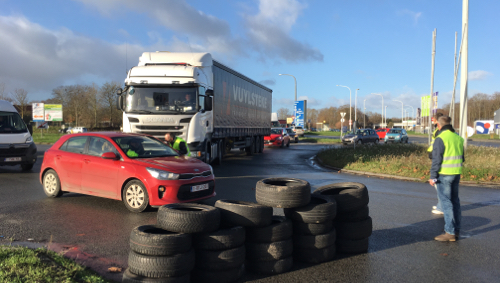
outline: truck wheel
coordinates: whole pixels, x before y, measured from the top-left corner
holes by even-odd
[[[264,137],[262,136],[258,137],[260,138],[260,146],[259,153],[263,153],[264,149]]]
[[[245,148],[246,154],[247,156],[251,156],[255,153],[254,148],[255,150],[254,141],[252,138],[252,144],[249,146]]]
[[[213,165],[221,165],[222,161],[222,154],[223,156],[222,152],[223,148],[222,149],[223,142],[221,141],[219,141],[217,147],[217,156],[213,163],[215,164]]]
[[[210,164],[210,153],[209,149],[211,148],[209,143],[206,143],[205,152],[204,162],[207,164]]]

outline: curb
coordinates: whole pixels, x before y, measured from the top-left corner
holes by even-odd
[[[344,173],[356,175],[362,175],[383,178],[395,179],[399,180],[416,182],[423,183],[427,183],[417,178],[399,176],[379,173],[375,173],[362,171],[349,170],[340,168],[333,167],[328,165],[325,165],[319,157],[316,154],[313,158],[320,166],[337,171],[340,173]],[[500,183],[486,182],[462,181],[460,181],[460,185],[466,186],[483,187],[491,188],[496,189],[500,189]]]

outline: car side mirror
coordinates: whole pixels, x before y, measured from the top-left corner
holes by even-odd
[[[112,152],[106,152],[101,155],[101,157],[104,159],[109,159],[118,160],[119,158],[116,153]]]

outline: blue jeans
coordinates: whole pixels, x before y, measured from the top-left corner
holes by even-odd
[[[443,211],[441,206],[441,202],[440,202],[438,197],[438,201],[436,205],[436,210],[441,211]],[[437,192],[437,184],[434,185],[434,186]]]
[[[444,229],[446,233],[453,235],[460,232],[461,224],[461,212],[459,196],[459,189],[460,175],[440,175],[438,179],[437,187],[438,199],[442,209],[444,216],[445,224]]]

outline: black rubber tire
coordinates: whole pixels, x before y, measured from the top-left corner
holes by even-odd
[[[59,179],[58,175],[55,170],[51,169],[50,169],[44,173],[43,182],[44,193],[48,196],[53,198],[60,197],[62,194],[60,179]]]
[[[296,144],[297,142],[298,144],[299,140],[296,136],[295,141]]]
[[[254,155],[255,151],[254,139],[252,137],[252,142],[250,146],[246,147],[245,148],[246,154],[247,156],[251,156]]]
[[[246,229],[246,236],[247,242],[265,243],[274,242],[285,240],[291,238],[293,234],[293,228],[291,220],[285,217],[281,216],[273,216],[271,224],[267,226],[263,227],[254,227]]]
[[[277,260],[285,258],[291,256],[293,252],[293,242],[291,238],[287,240],[282,241],[267,243],[256,243],[246,242],[246,251],[247,259],[251,261],[266,261]]]
[[[363,143],[363,141],[361,140],[359,140],[355,143],[358,145],[362,145]]]
[[[310,202],[311,191],[310,184],[305,180],[289,178],[266,178],[268,179],[263,179],[257,182],[256,187],[256,198],[257,202],[263,205],[280,208],[291,208],[300,207],[306,205]]]
[[[220,229],[214,232],[208,233],[199,233],[193,235],[193,244],[196,249],[205,250],[223,250],[232,249],[241,246],[245,243],[245,228],[241,226],[238,226],[230,228],[224,229]]]
[[[240,265],[242,266],[236,268],[222,271],[207,271],[198,269],[193,271],[191,275],[192,281],[194,283],[230,283],[238,281],[243,275],[245,270],[245,265]]]
[[[222,161],[222,143],[223,145],[222,141],[218,141],[220,142],[217,142],[217,157],[214,159],[213,164],[216,165],[221,165]]]
[[[192,203],[177,203],[175,204],[170,204],[162,206],[158,209],[157,221],[157,225],[166,230],[181,233],[190,233],[213,232],[220,228],[220,212],[218,208],[212,206]]]
[[[368,206],[364,206],[364,207],[355,211],[338,213],[335,219],[336,221],[349,222],[354,222],[364,220],[369,217],[369,210]]]
[[[149,198],[148,193],[146,188],[142,182],[138,180],[131,180],[125,185],[122,191],[122,200],[126,208],[130,211],[135,213],[139,213],[145,211],[149,206]],[[132,206],[138,203],[141,204],[136,207]],[[142,192],[142,197],[140,196]]]
[[[259,153],[259,147],[260,149],[259,141],[258,137],[254,137],[253,139],[254,145],[254,153]]]
[[[266,226],[272,224],[273,209],[270,207],[255,203],[242,201],[228,200],[216,200],[215,206],[220,210],[221,218],[221,223],[226,226],[233,226],[256,227]]]
[[[368,217],[367,219],[361,221],[353,222],[335,222],[335,226],[337,231],[338,238],[343,239],[357,240],[369,237],[372,233],[372,218]]]
[[[336,255],[336,245],[332,245],[321,249],[295,249],[293,257],[297,261],[311,263],[321,263],[333,260]]]
[[[293,235],[294,249],[322,249],[335,244],[336,238],[336,232],[334,228],[329,232],[324,234],[314,235],[303,235],[297,234]]]
[[[156,256],[142,255],[130,250],[128,261],[128,266],[131,273],[142,276],[151,278],[174,277],[185,275],[192,271],[195,265],[195,253],[193,249],[188,252],[171,256]]]
[[[237,268],[242,265],[245,261],[245,246],[241,246],[232,249],[216,251],[202,250],[197,250],[195,258],[195,268],[198,269],[210,271],[220,271],[232,269]]]
[[[294,234],[305,235],[314,235],[325,234],[331,231],[333,227],[333,223],[334,222],[330,221],[324,223],[314,224],[293,221],[293,232]]]
[[[21,164],[21,167],[22,171],[29,171],[33,168],[34,164]]]
[[[350,212],[358,210],[364,207],[369,203],[369,199],[368,192],[366,186],[360,183],[352,182],[342,182],[340,183],[335,183],[323,186],[315,190],[313,194],[325,196],[336,201],[337,205],[337,213],[346,212]]]
[[[203,160],[206,164],[210,164],[211,155],[210,157],[211,148],[210,144],[208,142],[206,143],[205,144],[205,154]]]
[[[295,221],[314,224],[315,223],[322,223],[326,222],[331,221],[335,218],[337,211],[336,201],[330,198],[319,195],[311,195],[310,203],[304,206],[296,208],[285,208],[284,211],[285,216]]]
[[[291,270],[293,266],[293,258],[294,257],[290,256],[285,258],[277,260],[267,261],[246,261],[245,265],[248,270],[254,273],[261,274],[271,275],[275,274],[279,274],[287,272]]]
[[[168,231],[152,225],[144,225],[136,227],[131,231],[130,238],[130,246],[131,250],[137,253],[145,255],[168,256],[180,253],[186,253],[191,249],[192,243],[192,238],[191,234],[177,233]]]
[[[260,148],[259,153],[263,153],[264,151],[265,146],[264,141],[264,136],[260,136]]]
[[[182,275],[184,276],[174,277],[152,278],[136,275],[130,272],[131,271],[127,268],[123,274],[122,283],[189,283],[190,281],[190,274]]]
[[[376,139],[374,142],[375,145],[378,145],[379,143],[379,139]]]
[[[337,250],[339,253],[354,254],[366,253],[368,252],[369,242],[369,237],[357,240],[341,239],[337,239],[336,246],[337,246]]]

